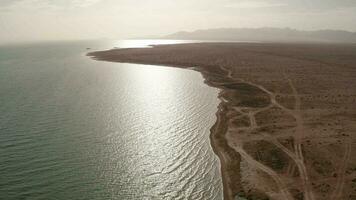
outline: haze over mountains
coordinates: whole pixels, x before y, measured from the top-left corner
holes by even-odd
[[[248,41],[271,42],[321,42],[344,43],[356,43],[356,33],[347,31],[339,30],[326,30],[308,31],[304,31],[288,28],[220,28],[218,29],[211,29],[199,30],[191,32],[186,32],[184,31],[164,36],[162,37],[165,39],[173,39],[196,40],[214,40],[237,41]]]

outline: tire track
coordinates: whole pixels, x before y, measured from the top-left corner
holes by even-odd
[[[338,172],[338,176],[334,192],[331,194],[330,199],[331,200],[338,199],[342,199],[343,194],[342,194],[345,183],[345,173],[348,162],[350,160],[351,154],[351,146],[352,148],[351,142],[347,142],[345,146],[345,152],[340,166]]]

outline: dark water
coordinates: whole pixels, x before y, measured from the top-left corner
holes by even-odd
[[[204,85],[201,75],[196,72],[174,68],[113,63],[95,61],[85,56],[87,47],[97,50],[115,47],[142,46],[148,43],[161,43],[162,41],[119,41],[115,42],[75,42],[4,46],[0,46],[0,199],[8,200],[17,199],[152,199],[222,199],[222,190],[218,159],[210,148],[209,131],[215,120],[215,114],[218,103],[216,90]]]

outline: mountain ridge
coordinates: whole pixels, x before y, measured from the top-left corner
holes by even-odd
[[[167,39],[174,39],[197,40],[215,40],[240,41],[273,42],[320,42],[343,43],[356,43],[356,32],[347,31],[343,30],[336,30],[328,29],[308,31],[288,28],[274,28],[267,27],[263,28],[226,28],[204,29],[189,32],[187,31],[182,31],[167,35],[160,38]]]

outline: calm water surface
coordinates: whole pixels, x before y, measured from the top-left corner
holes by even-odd
[[[148,44],[168,43],[166,41],[109,41],[104,42],[71,42],[5,46],[0,46],[0,199],[8,200],[17,199],[57,199],[62,200],[79,199],[222,199],[222,187],[219,169],[219,163],[210,146],[209,131],[214,122],[218,103],[217,96],[218,91],[205,85],[200,74],[192,71],[174,68],[114,63],[95,61],[85,56],[88,46],[92,51],[118,47],[143,47]],[[172,44],[178,41],[167,41]]]

